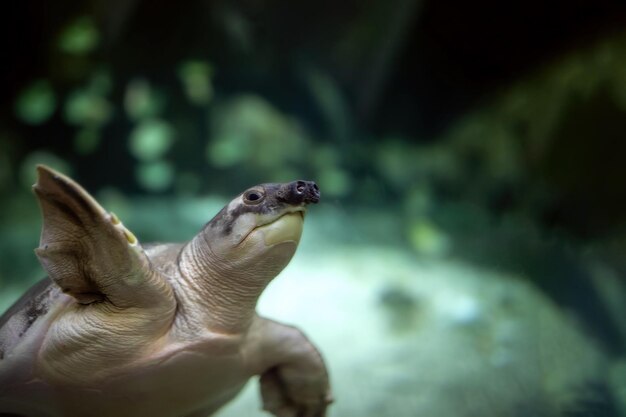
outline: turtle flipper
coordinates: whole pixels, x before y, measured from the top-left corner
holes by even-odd
[[[119,307],[138,306],[164,296],[172,297],[171,289],[164,278],[154,270],[134,235],[124,227],[114,214],[108,213],[75,181],[41,164],[37,167],[38,179],[33,189],[39,201],[43,218],[43,225],[39,248],[34,250],[42,265],[54,282],[66,293],[74,297],[80,303],[86,304],[106,300]]]
[[[249,343],[244,350],[251,372],[260,374],[260,386],[264,409],[277,417],[325,417],[328,405],[333,401],[326,367],[320,353],[301,331],[296,328],[267,319],[256,317],[250,330]]]

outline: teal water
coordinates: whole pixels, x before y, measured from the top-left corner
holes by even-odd
[[[626,417],[626,167],[622,156],[626,151],[625,5],[609,1],[591,3],[512,1],[511,12],[490,0],[468,3],[404,0],[336,3],[190,2],[163,7],[140,1],[101,6],[99,2],[44,8],[27,0],[7,12],[5,60],[0,118],[0,312],[45,274],[32,251],[39,242],[41,219],[32,191],[36,164],[45,163],[75,178],[108,210],[115,212],[142,242],[188,241],[233,196],[255,183],[315,179],[323,199],[308,211],[302,243],[292,262],[262,295],[258,307],[260,314],[299,326],[319,347],[328,363],[335,399],[328,417]],[[258,383],[253,379],[240,396],[217,414],[221,417],[261,416]]]

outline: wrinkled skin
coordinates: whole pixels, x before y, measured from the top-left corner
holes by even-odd
[[[235,198],[188,243],[141,246],[132,233],[112,213],[108,213],[74,181],[42,165],[34,189],[40,203],[44,221],[40,245],[35,252],[50,277],[36,285],[0,318],[0,415],[39,416],[208,416],[234,397],[253,375],[260,375],[263,408],[278,417],[323,417],[331,400],[328,375],[321,355],[299,330],[255,315],[255,305],[262,291],[290,260],[299,243],[306,205],[320,200],[316,184],[302,181],[284,184],[265,184],[253,187]]]

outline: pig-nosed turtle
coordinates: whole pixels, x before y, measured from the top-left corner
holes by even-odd
[[[327,371],[320,353],[299,330],[258,316],[255,312],[256,301],[268,283],[287,265],[296,250],[302,231],[305,205],[318,202],[320,193],[314,182],[301,181],[254,186],[233,199],[192,240],[184,244],[159,244],[143,247],[114,214],[106,212],[84,189],[67,177],[47,167],[38,166],[38,181],[33,187],[44,217],[40,245],[35,251],[49,278],[35,285],[0,318],[0,414],[34,417],[73,416],[208,416],[234,397],[252,375],[259,375],[264,409],[279,417],[323,417],[331,398]]]

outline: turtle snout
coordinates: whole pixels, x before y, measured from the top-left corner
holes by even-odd
[[[280,196],[280,199],[290,204],[302,204],[315,203],[319,202],[320,196],[319,188],[315,182],[298,180],[290,183],[285,184],[283,191]]]
[[[319,188],[315,182],[311,181],[296,181],[294,187],[296,194],[302,198],[304,203],[315,203],[319,202],[320,197],[320,193]]]

